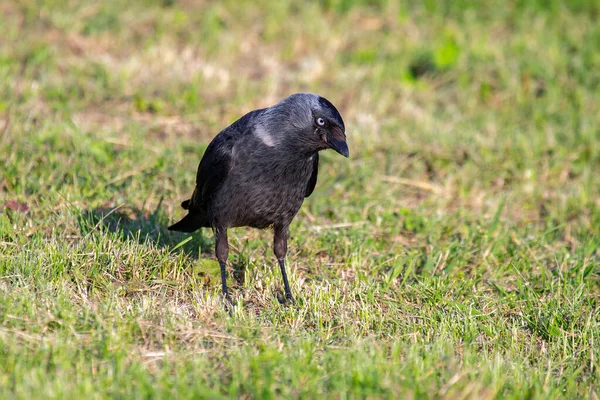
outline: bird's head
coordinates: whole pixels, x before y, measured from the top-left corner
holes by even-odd
[[[340,114],[333,104],[323,97],[318,96],[317,102],[317,106],[312,109],[314,133],[326,146],[334,150],[345,157],[349,157],[349,151],[346,140],[345,129],[344,123]]]
[[[345,157],[349,157],[349,151],[346,139],[344,122],[339,112],[333,104],[323,97],[308,93],[297,93],[285,99],[274,107],[278,111],[279,117],[283,119],[288,131],[293,131],[294,135],[286,134],[295,138],[303,147],[310,151],[319,151],[331,148]]]

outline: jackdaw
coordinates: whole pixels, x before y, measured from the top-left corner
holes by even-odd
[[[192,232],[203,227],[211,227],[215,234],[215,253],[220,265],[223,295],[231,305],[226,283],[226,264],[229,249],[227,235],[227,228],[247,226],[261,229],[272,227],[274,231],[274,251],[281,269],[286,299],[293,300],[287,277],[285,266],[289,225],[299,210],[305,198],[311,195],[317,182],[319,151],[331,148],[345,157],[349,157],[344,123],[340,114],[333,104],[321,96],[307,93],[297,93],[268,108],[251,111],[220,132],[207,147],[199,165],[196,178],[196,186],[190,199],[180,205],[189,212],[183,219],[168,228],[173,231]]]

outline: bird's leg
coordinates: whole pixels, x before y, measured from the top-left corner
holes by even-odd
[[[274,232],[274,252],[277,258],[281,271],[284,283],[285,297],[287,301],[293,302],[293,297],[290,288],[285,267],[285,259],[287,251],[288,228],[287,227],[275,227]]]
[[[220,265],[222,285],[222,293],[227,302],[227,306],[230,307],[232,306],[232,302],[229,294],[226,281],[227,277],[226,268],[226,264],[228,256],[229,249],[228,244],[227,231],[226,229],[216,228],[215,231],[215,241],[216,239],[215,250],[216,256]]]

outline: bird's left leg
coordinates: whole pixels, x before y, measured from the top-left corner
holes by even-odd
[[[283,279],[286,300],[292,302],[293,298],[290,288],[285,267],[285,259],[287,251],[288,227],[276,226],[274,230],[274,252],[277,258],[281,271]]]
[[[228,291],[226,280],[227,276],[226,269],[226,264],[228,256],[229,250],[227,234],[227,230],[223,228],[215,228],[215,240],[216,238],[215,250],[216,256],[220,265],[222,285],[222,294],[226,301],[226,307],[230,308],[232,305],[232,301]]]

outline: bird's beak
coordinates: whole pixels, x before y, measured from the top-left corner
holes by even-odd
[[[336,126],[332,128],[326,136],[326,141],[330,148],[331,148],[340,154],[348,158],[349,156],[349,150],[347,145],[345,133],[341,128]]]

